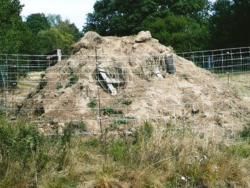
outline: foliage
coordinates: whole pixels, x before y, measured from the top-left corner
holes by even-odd
[[[112,115],[120,115],[124,113],[120,110],[114,109],[110,107],[106,107],[108,108],[101,109],[101,110],[104,116],[105,115],[109,116]]]
[[[45,15],[40,13],[35,13],[37,14],[32,14],[27,17],[26,20],[26,24],[31,31],[34,35],[38,34],[40,31],[49,29],[50,27],[50,25]]]
[[[96,99],[94,99],[90,101],[87,105],[89,108],[95,108],[97,106],[97,102]]]
[[[58,28],[51,28],[48,30],[44,30],[40,32],[39,32],[37,37],[38,39],[39,51],[41,54],[45,54],[54,50],[55,49],[62,49],[63,53],[65,54],[69,54],[70,52],[71,46],[74,42],[74,36],[71,35],[65,32],[60,31]]]
[[[76,74],[75,75],[73,71],[70,72],[69,80],[68,85],[67,83],[66,87],[70,87],[78,82],[79,78]]]
[[[215,2],[213,9],[214,11],[211,20],[211,33],[213,37],[211,42],[213,48],[221,48],[241,46],[248,46],[250,42],[250,27],[247,23],[249,19],[250,15],[249,8],[250,10],[250,4],[249,0],[219,0]]]
[[[24,49],[27,41],[27,37],[31,36],[29,32],[23,23],[21,17],[20,18],[20,13],[22,9],[22,6],[18,0],[2,0],[0,6],[0,53],[15,53],[22,52]]]
[[[32,14],[27,17],[25,21],[22,21],[20,14],[23,6],[21,5],[19,0],[2,0],[0,6],[0,53],[17,54],[15,53],[42,54],[46,54],[58,48],[62,49],[64,54],[69,54],[71,49],[71,45],[77,41],[82,36],[77,28],[77,27],[68,20],[62,20],[59,15],[50,15],[47,17],[42,13],[38,13]]]
[[[112,0],[103,0],[95,2],[95,4],[93,13],[88,14],[87,23],[83,30],[86,31],[93,30],[103,35],[116,35],[120,36],[125,35],[136,34],[141,30],[150,30],[153,34],[153,36],[159,39],[163,43],[167,45],[172,45],[175,49],[180,50],[202,49],[207,47],[209,37],[208,26],[208,17],[209,4],[207,0],[183,1],[182,0],[174,1],[145,0],[132,2],[128,0],[124,1],[118,0],[110,1]]]
[[[245,127],[244,128],[241,132],[240,134],[241,138],[245,139],[248,140],[246,139],[250,140],[250,123]]]
[[[1,117],[0,124],[0,187],[18,187],[37,186],[37,180],[40,179],[43,173],[47,173],[49,170],[53,170],[57,169],[61,165],[64,169],[64,161],[59,159],[65,158],[65,152],[67,149],[68,141],[64,142],[64,136],[60,137],[50,138],[40,134],[35,126],[26,124],[22,122],[12,123],[7,122],[4,118]]]
[[[125,183],[132,187],[225,187],[234,185],[238,187],[242,187],[247,186],[249,166],[249,145],[246,143],[235,144],[231,146],[209,142],[209,146],[193,134],[176,134],[170,131],[162,129],[158,131],[148,122],[136,130],[134,134],[130,136],[108,136],[105,145],[106,151],[103,150],[104,142],[97,137],[73,137],[73,129],[81,127],[80,122],[72,122],[65,128],[63,136],[47,136],[40,134],[35,126],[26,124],[22,122],[14,123],[10,123],[2,118],[0,122],[0,187],[76,187],[85,183],[91,180],[93,187],[100,184],[105,185],[118,185]]]

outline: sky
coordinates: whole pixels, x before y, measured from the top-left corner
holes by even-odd
[[[81,30],[86,21],[86,14],[92,12],[93,10],[93,6],[96,0],[20,0],[21,4],[24,5],[21,15],[24,17],[26,17],[31,14],[34,13],[38,13],[53,14],[57,14],[61,15],[63,19],[68,19],[72,22]]]

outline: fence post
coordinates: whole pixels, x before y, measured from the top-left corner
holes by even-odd
[[[223,54],[224,56],[223,51],[222,49],[221,53],[222,63],[222,73],[224,73],[224,59]]]
[[[243,68],[242,55],[242,51],[240,47],[240,60],[241,68],[241,72],[243,72]]]
[[[57,49],[57,53],[58,61],[59,63],[62,59],[62,53],[61,49]]]

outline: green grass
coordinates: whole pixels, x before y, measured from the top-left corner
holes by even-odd
[[[249,82],[250,78],[250,73],[229,73],[231,74],[227,74],[219,75],[219,79],[220,78],[231,86],[232,86],[238,90],[239,95],[245,97],[250,97],[250,86]]]
[[[96,108],[97,104],[97,103],[96,99],[92,99],[87,105],[88,107],[94,109],[92,108]]]
[[[104,116],[105,115],[109,116],[114,115],[121,115],[124,113],[120,110],[118,110],[111,107],[107,107],[103,109],[101,109],[101,110]]]
[[[66,86],[67,87],[65,88],[70,87],[77,83],[79,79],[79,78],[71,69],[69,77],[69,81]]]
[[[167,129],[159,131],[149,122],[137,128],[133,135],[129,136],[108,135],[106,142],[99,137],[76,137],[72,136],[75,128],[80,128],[86,124],[79,122],[70,123],[64,131],[64,135],[46,136],[39,133],[35,125],[28,125],[24,122],[12,123],[7,122],[5,118],[1,118],[0,123],[0,187],[18,187],[22,188],[29,187],[70,187],[68,188],[80,187],[86,183],[92,184],[89,187],[121,187],[126,184],[131,187],[226,187],[234,186],[239,187],[246,187],[249,182],[249,173],[250,169],[249,160],[250,150],[248,141],[244,139],[230,146],[211,142],[205,144],[203,140],[191,133],[183,134],[172,132]]]

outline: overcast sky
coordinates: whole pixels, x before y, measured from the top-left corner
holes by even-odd
[[[92,12],[93,10],[93,6],[96,0],[20,0],[21,4],[25,5],[22,12],[22,16],[26,17],[27,16],[33,13],[57,14],[61,15],[63,19],[68,19],[72,22],[76,24],[77,27],[81,30],[86,21],[86,14]]]
[[[22,16],[25,17],[33,13],[57,14],[61,15],[63,19],[68,19],[72,22],[81,30],[86,21],[86,14],[92,12],[93,10],[93,6],[96,0],[20,0],[21,4],[25,5],[22,12]],[[210,1],[214,1],[216,0],[212,0]]]

